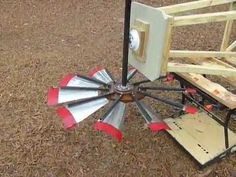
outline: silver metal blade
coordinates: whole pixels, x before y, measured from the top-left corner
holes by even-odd
[[[161,119],[160,115],[159,115],[153,111],[152,110],[151,108],[141,101],[136,102],[137,105],[144,118],[149,126],[149,127],[153,132],[157,132],[163,130],[169,129],[168,125]]]
[[[119,141],[121,141],[123,137],[122,132],[121,130],[123,126],[126,108],[126,104],[122,102],[118,102],[115,106],[116,107],[111,108],[110,113],[106,115],[105,113],[105,117],[100,120],[96,123],[95,128],[97,130],[102,131],[110,135]]]
[[[71,89],[64,87],[66,88],[50,88],[48,96],[48,105],[53,106],[60,104],[63,104],[78,100],[82,99],[89,98],[96,96],[98,96],[98,91],[92,90],[75,90]]]
[[[76,75],[71,74],[66,76],[61,80],[60,85],[62,87],[67,87],[65,86],[72,87],[92,87],[97,88],[101,86],[101,84],[98,84],[91,81],[85,80],[87,79],[80,78],[80,77]]]
[[[145,110],[149,117],[147,117],[147,115],[145,115],[144,111],[139,108],[141,107],[138,107],[140,111],[144,117],[147,123],[156,122],[162,122],[162,120],[160,116],[161,115],[159,115],[153,111],[152,110],[150,107],[151,106],[146,105],[143,101],[139,101],[140,104],[144,109]],[[151,117],[151,122],[150,120]]]
[[[73,124],[76,124],[82,121],[95,112],[99,109],[101,108],[109,102],[106,98],[103,98],[89,102],[84,103],[84,104],[68,106],[61,108],[58,109],[58,115],[62,117],[65,127],[66,128],[74,126]],[[70,122],[69,125],[68,127],[68,122]]]
[[[107,84],[114,81],[112,79],[110,76],[106,70],[107,69],[105,69],[98,67],[93,70],[89,72],[89,77],[97,79]]]
[[[124,120],[124,117],[126,109],[126,104],[122,102],[119,102],[110,113],[111,114],[109,114],[104,118],[103,122],[108,124],[112,124],[115,128],[120,129],[122,128]]]

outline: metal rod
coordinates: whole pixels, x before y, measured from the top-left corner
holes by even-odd
[[[111,78],[111,79],[114,84],[115,81],[112,74],[111,74],[109,70],[105,69],[105,70],[110,78]]]
[[[137,99],[137,98],[133,96],[135,102],[141,113],[145,118],[148,122],[152,122],[152,119],[148,113],[145,109],[140,103]]]
[[[133,85],[137,86],[138,85],[145,83],[151,82],[151,81],[147,79],[148,80],[145,80],[133,83]],[[166,78],[166,76],[162,76],[160,77],[156,80],[161,80],[165,78]]]
[[[233,115],[234,113],[236,110],[236,109],[234,110],[230,110],[227,115],[226,118],[224,127],[225,141],[225,147],[226,149],[229,148],[229,141],[228,128],[232,113]]]
[[[140,92],[143,94],[146,96],[147,96],[156,100],[172,106],[176,107],[180,109],[183,109],[184,108],[184,104],[183,106],[182,104],[177,102],[171,101],[161,98],[155,96],[149,93],[145,92]]]
[[[114,92],[110,93],[102,95],[89,98],[79,101],[78,101],[74,103],[68,104],[68,107],[77,106],[81,104],[88,103],[86,102],[94,101],[99,99],[106,98],[114,94]]]
[[[182,92],[187,90],[184,88],[177,88],[163,87],[138,87],[142,90],[154,90],[163,91],[167,91]]]
[[[77,74],[77,76],[88,81],[89,81],[99,84],[106,86],[109,86],[109,84],[107,84],[97,79],[93,78],[89,78],[89,77]]]
[[[127,81],[130,81],[138,71],[136,69],[134,72],[127,77]]]
[[[116,99],[114,103],[112,105],[104,115],[101,119],[100,117],[100,121],[103,121],[112,111],[115,107],[120,101],[122,97],[121,95],[120,97]]]
[[[197,107],[202,109],[203,110],[209,115],[216,121],[220,124],[220,125],[225,126],[225,123],[216,115],[209,111],[202,105],[195,100],[193,100],[195,99],[191,97],[184,93],[183,93],[186,100],[190,101],[190,102],[195,104],[196,106],[197,104]]]
[[[109,89],[107,88],[103,88],[89,87],[60,87],[60,89],[67,90],[83,90],[87,91],[85,90],[92,91],[99,91],[97,90],[104,91],[109,91]]]
[[[122,86],[124,86],[124,88],[127,84],[128,66],[128,62],[129,48],[129,39],[130,23],[130,18],[131,4],[132,0],[126,0],[125,9],[125,14],[124,31],[123,48],[123,56],[122,73]]]
[[[141,81],[133,83],[133,85],[137,86],[138,85],[145,83],[152,82],[149,80],[144,80],[142,81]]]

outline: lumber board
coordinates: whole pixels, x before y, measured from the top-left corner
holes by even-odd
[[[173,18],[169,18],[166,34],[165,40],[165,44],[163,54],[163,60],[161,68],[162,75],[165,75],[167,71],[167,67],[169,60],[170,51],[172,39],[173,22]]]
[[[208,7],[219,5],[225,4],[233,2],[235,2],[236,0],[198,0],[200,1],[196,1],[184,3],[173,5],[162,7],[158,8],[164,11],[165,13],[169,14],[178,13],[182,12],[187,11],[198,9]]]
[[[230,68],[211,66],[199,65],[187,64],[177,63],[169,62],[168,65],[167,70],[170,72],[194,73],[201,74],[218,75],[223,76],[221,75],[232,77],[232,76],[235,77],[236,75],[236,69],[232,68]]]
[[[200,112],[194,115],[186,114],[174,119],[170,118],[164,120],[168,125],[171,129],[166,131],[174,138],[199,162],[203,165],[213,159],[217,156],[221,154],[225,151],[225,146],[224,127],[219,124],[208,115],[204,112]],[[229,137],[229,147],[233,147],[236,143],[236,134],[232,131],[228,129]]]
[[[129,55],[129,63],[150,80],[152,81],[158,79],[162,73],[162,69],[166,65],[162,63],[169,59],[168,58],[169,48],[167,51],[166,49],[169,44],[167,39],[169,39],[168,35],[171,35],[171,32],[167,33],[170,29],[170,24],[172,24],[172,17],[167,15],[160,10],[153,7],[149,6],[136,2],[132,2],[132,10],[130,22],[131,28],[137,19],[146,23],[150,25],[146,50],[146,59],[144,63],[140,61],[132,50],[130,50]]]
[[[194,85],[203,91],[208,94],[221,103],[225,105],[229,108],[231,109],[235,109],[236,107],[236,95],[232,93],[225,88],[219,84],[211,81],[199,74],[191,73],[176,73],[180,76]]]
[[[192,62],[190,63],[192,63],[205,66],[215,67],[219,68],[219,67],[223,68],[227,68],[236,69],[236,68],[231,65],[226,63],[221,60],[219,60],[215,58],[194,58],[196,59],[190,58],[186,59],[185,61],[187,60]],[[235,87],[236,87],[236,76],[230,76],[232,77],[221,75],[223,76],[219,76],[217,77],[222,77],[222,79],[224,79],[231,85]]]
[[[230,37],[232,30],[233,24],[233,20],[227,20],[225,28],[222,42],[221,47],[221,51],[225,51],[226,50],[228,45],[229,45]],[[230,6],[229,10],[236,10],[236,2],[234,2],[230,4]]]
[[[226,11],[224,12],[220,12],[210,13],[202,14],[192,15],[180,16],[174,17],[174,26],[183,26],[190,25],[201,24],[215,22],[219,22],[228,20],[232,20],[236,19],[236,11]]]
[[[224,59],[226,60],[226,61],[236,66],[236,57],[229,57]]]
[[[226,51],[195,51],[179,50],[170,50],[170,57],[174,58],[183,57],[193,58],[202,57],[208,58],[211,57],[221,57],[219,58],[228,57],[236,57],[236,52]]]
[[[231,51],[236,48],[236,40],[229,46],[228,47],[226,50],[227,51]]]

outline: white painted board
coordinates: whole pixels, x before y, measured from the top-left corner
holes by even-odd
[[[163,58],[163,54],[166,43],[165,38],[167,34],[168,24],[169,16],[165,14],[159,9],[139,3],[135,2],[133,2],[131,8],[131,18],[130,22],[131,26],[133,25],[136,19],[139,19],[146,22],[150,25],[148,41],[146,50],[146,61],[147,62],[143,63],[137,60],[135,55],[133,53],[131,49],[129,52],[129,63],[150,80],[152,81],[155,80],[160,77]]]

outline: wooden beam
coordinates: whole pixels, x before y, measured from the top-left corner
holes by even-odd
[[[209,13],[203,14],[192,15],[182,16],[174,17],[174,26],[182,26],[198,24],[209,23],[213,22],[217,22],[229,20],[233,20],[236,19],[236,10],[232,11],[220,12],[213,13]]]
[[[173,22],[173,18],[169,18],[168,25],[168,29],[166,30],[165,43],[163,54],[163,59],[161,69],[161,73],[162,75],[166,75],[167,70],[167,66],[169,58],[169,54],[171,46],[172,38]]]
[[[226,61],[236,66],[236,58],[230,57],[224,59],[226,60]]]
[[[218,68],[220,67],[223,68],[228,68],[235,69],[236,71],[236,68],[231,65],[227,63],[222,60],[217,59],[213,57],[214,58],[187,58],[183,60],[186,62],[192,62],[190,63],[204,66],[208,67],[207,66]],[[236,77],[218,76],[219,77],[222,79],[224,79],[231,85],[235,87],[236,87]]]
[[[235,57],[236,59],[236,52],[232,52],[228,51],[227,52],[215,51],[195,51],[179,50],[170,50],[170,53],[169,57],[176,58],[186,57],[191,58],[204,58],[215,57],[219,58],[228,57]]]
[[[168,65],[167,70],[170,72],[188,73],[205,74],[213,75],[228,76],[232,76],[236,77],[236,69],[227,68],[223,68],[219,67],[220,68],[215,67],[196,65],[189,64],[173,63],[169,62]]]
[[[236,41],[235,41],[225,50],[228,51],[232,51],[235,47],[236,49]]]
[[[225,51],[227,48],[229,44],[231,32],[232,32],[233,20],[228,20],[226,23],[224,34],[221,46],[221,51]],[[236,2],[232,3],[231,2],[229,10],[231,11],[232,10],[236,10]]]
[[[178,13],[186,11],[190,11],[191,10],[203,8],[213,6],[224,4],[228,3],[235,2],[236,0],[198,0],[200,1],[196,1],[185,3],[173,5],[162,7],[158,8],[164,11],[165,13],[169,14],[174,13]]]

